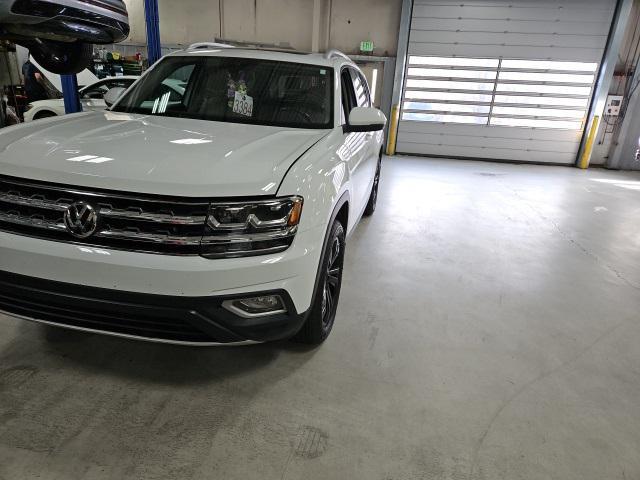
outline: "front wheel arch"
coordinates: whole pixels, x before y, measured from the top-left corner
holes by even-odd
[[[38,112],[33,116],[34,121],[35,120],[53,117],[58,116],[56,113],[50,110],[42,110]]]
[[[348,192],[344,192],[342,196],[338,199],[330,216],[321,247],[321,253],[319,258],[317,270],[313,288],[310,307],[307,313],[307,317],[303,323],[300,330],[291,338],[307,343],[303,341],[300,334],[304,328],[313,307],[314,301],[318,294],[319,289],[322,285],[322,266],[324,265],[327,248],[334,222],[337,220],[342,224],[345,232],[345,237],[348,230],[349,208],[349,196]]]

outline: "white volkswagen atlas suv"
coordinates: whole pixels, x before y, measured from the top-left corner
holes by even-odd
[[[8,315],[68,328],[171,343],[210,345],[294,338],[305,343],[321,343],[332,331],[340,292],[346,239],[363,214],[373,214],[376,204],[385,116],[371,105],[368,85],[360,69],[344,55],[334,51],[324,55],[220,47],[216,44],[199,44],[165,57],[124,92],[112,90],[104,97],[111,109],[50,118],[5,129],[0,132],[0,310]]]

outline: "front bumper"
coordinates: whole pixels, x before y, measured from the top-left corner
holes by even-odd
[[[236,342],[245,340],[266,341],[289,337],[299,329],[311,304],[324,233],[317,228],[299,232],[290,248],[278,254],[243,258],[210,260],[197,256],[173,256],[114,250],[44,240],[0,231],[0,309],[16,316],[72,327],[153,340],[204,344]],[[253,319],[242,318],[220,307],[223,300],[254,295],[273,291],[281,295],[287,305],[287,313]],[[196,329],[193,339],[168,338],[160,332],[142,331],[140,325],[131,323],[135,321],[156,323],[164,320],[173,324],[179,323]],[[126,332],[116,326],[80,324],[78,318],[98,322],[104,315],[111,324],[119,319],[130,323]]]
[[[251,319],[240,317],[222,308],[222,301],[244,295],[200,297],[182,297],[135,293],[69,284],[4,272],[0,272],[0,310],[12,316],[73,329],[161,342],[194,345],[232,344],[248,341],[269,341],[292,337],[301,327],[307,315],[297,312],[287,292],[283,290],[255,293],[260,294],[279,294],[283,299],[288,312]]]

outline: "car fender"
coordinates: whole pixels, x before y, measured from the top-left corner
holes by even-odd
[[[340,127],[333,130],[302,155],[287,172],[277,192],[277,196],[294,195],[300,195],[304,198],[303,211],[299,228],[305,230],[326,227],[334,213],[340,207],[339,202],[351,202],[351,182],[349,169],[347,163],[349,155],[344,153],[343,135]],[[349,217],[349,225],[344,226],[348,234],[355,224]]]
[[[315,298],[320,287],[320,269],[323,262],[330,230],[342,207],[351,202],[350,175],[347,163],[349,156],[345,154],[342,131],[341,127],[335,129],[304,153],[286,173],[277,193],[278,196],[299,195],[303,197],[304,201],[300,225],[301,230],[312,230],[316,232],[315,243],[310,250],[316,270],[313,281],[311,301]],[[354,226],[353,215],[348,215],[348,224]],[[349,234],[350,229],[348,225],[343,226]]]
[[[25,112],[24,117],[25,122],[29,122],[34,120],[37,115],[42,112],[50,112],[58,116],[65,115],[64,104],[60,105],[55,105],[51,103],[58,100],[43,100],[31,103],[32,106],[29,110]]]

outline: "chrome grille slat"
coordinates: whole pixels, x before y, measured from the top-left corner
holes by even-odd
[[[135,212],[122,210],[118,210],[101,207],[99,211],[100,215],[106,217],[154,222],[159,223],[175,225],[203,225],[206,220],[206,216],[181,216],[166,214],[155,214],[143,212]]]
[[[63,203],[51,201],[9,193],[0,192],[0,201],[17,205],[60,211],[65,211],[71,203]]]
[[[293,227],[285,231],[277,231],[257,234],[249,235],[244,235],[240,237],[232,233],[217,235],[211,235],[202,237],[202,244],[228,244],[254,242],[261,242],[284,238],[294,237],[298,227]]]
[[[199,246],[202,237],[201,235],[188,237],[189,236],[182,236],[180,237],[163,234],[152,234],[122,230],[110,229],[106,230],[101,230],[95,234],[96,237],[120,239],[128,239],[154,243],[177,245]]]
[[[46,220],[35,217],[28,217],[16,214],[6,213],[0,211],[0,222],[5,222],[17,225],[32,227],[36,227],[44,229],[63,232],[67,230],[64,223]]]
[[[16,234],[65,242],[125,250],[176,255],[198,255],[201,241],[204,234],[209,201],[205,199],[195,199],[102,191],[77,187],[70,187],[42,182],[12,178],[0,175],[0,230]],[[74,237],[66,228],[64,216],[67,209],[80,201],[93,206],[98,215],[97,231],[88,237]]]

